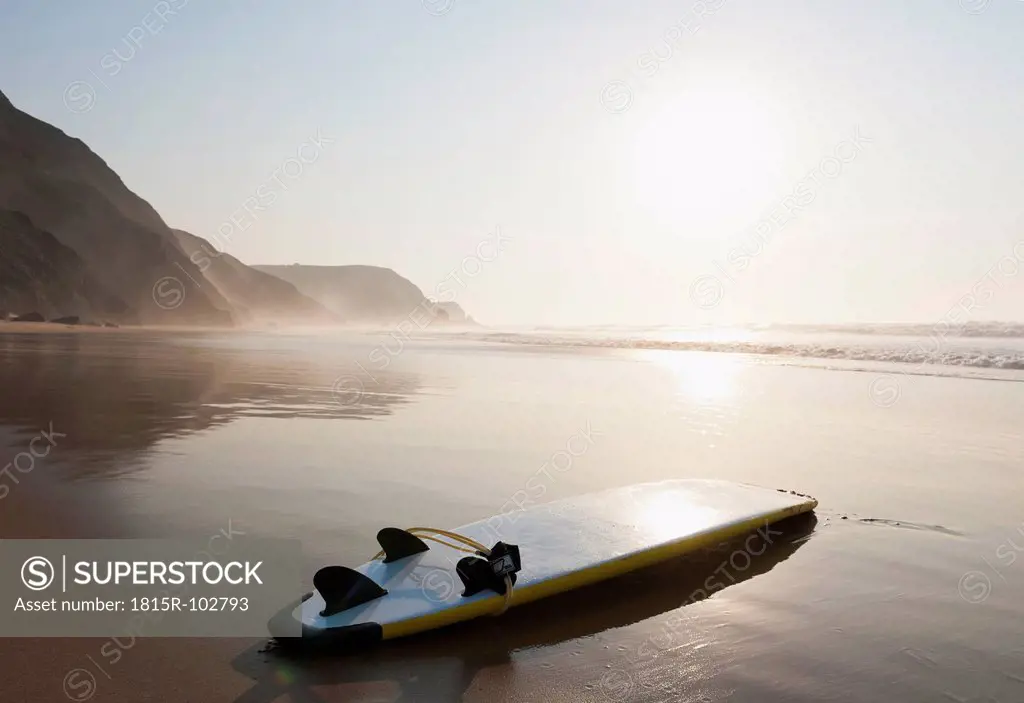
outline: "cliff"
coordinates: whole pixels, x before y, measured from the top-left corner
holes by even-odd
[[[48,317],[78,315],[83,318],[110,317],[143,324],[222,325],[275,320],[283,323],[324,324],[336,322],[393,323],[409,317],[420,307],[431,321],[473,324],[456,303],[429,301],[418,287],[390,269],[368,266],[248,266],[187,231],[171,229],[148,203],[133,192],[103,160],[81,141],[21,111],[0,92],[0,227],[0,311],[27,312],[34,308]]]
[[[436,305],[448,315],[448,321],[453,324],[471,325],[476,326],[478,323],[470,316],[455,302],[438,302]]]
[[[132,310],[140,322],[150,324],[193,324],[232,325],[230,305],[212,286],[204,290],[189,281],[203,278],[197,267],[179,250],[168,227],[150,205],[129,190],[104,161],[80,141],[14,107],[6,98],[0,100],[0,208],[24,213],[38,229],[48,232],[83,260],[92,275]],[[172,279],[181,293],[171,298],[172,305],[159,298],[160,282]]]
[[[73,315],[92,321],[111,320],[125,321],[130,315],[128,306],[92,276],[83,260],[72,250],[62,244],[50,233],[36,228],[27,216],[19,212],[0,209],[0,311],[20,314],[39,311],[46,318]]]

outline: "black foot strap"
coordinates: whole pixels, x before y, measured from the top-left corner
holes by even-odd
[[[377,540],[385,554],[384,563],[390,563],[403,558],[426,551],[430,548],[424,541],[406,530],[392,527],[387,527],[380,530],[377,535]]]
[[[499,541],[492,549],[489,557],[468,556],[460,560],[457,565],[457,572],[465,587],[462,596],[467,597],[484,590],[491,590],[502,595],[506,593],[505,576],[509,577],[512,584],[516,583],[516,572],[521,570],[521,560],[518,546],[505,544]]]
[[[342,566],[326,566],[315,573],[313,580],[314,586],[324,599],[325,607],[319,615],[326,617],[386,595],[387,591],[363,574]]]

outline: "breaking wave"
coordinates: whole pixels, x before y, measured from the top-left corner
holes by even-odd
[[[528,332],[477,331],[460,333],[460,338],[497,344],[603,349],[659,350],[727,353],[792,358],[906,364],[905,371],[917,371],[917,367],[959,367],[981,369],[1024,370],[1024,324],[1001,324],[997,327],[980,326],[959,330],[959,334],[925,325],[890,326],[883,332],[879,326],[798,328],[794,326],[737,330],[670,330],[666,328],[629,329],[595,328],[557,331],[536,329]]]

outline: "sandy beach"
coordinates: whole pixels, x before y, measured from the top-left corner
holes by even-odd
[[[758,559],[728,567],[729,546],[491,618],[394,643],[363,655],[303,657],[281,652],[265,639],[13,639],[2,642],[12,700],[65,701],[582,701],[1015,700],[1022,691],[1018,629],[1024,580],[1017,557],[1024,527],[1019,498],[1021,384],[1015,382],[900,374],[897,403],[879,403],[877,371],[812,368],[744,355],[502,346],[454,338],[411,341],[375,379],[360,378],[357,363],[383,342],[374,335],[319,336],[122,330],[116,335],[0,335],[1,381],[18,403],[5,405],[0,423],[8,455],[48,425],[66,436],[0,501],[0,534],[5,538],[176,536],[215,531],[228,521],[257,535],[299,537],[310,574],[325,563],[359,564],[377,549],[372,536],[383,523],[453,526],[494,514],[569,440],[586,432],[593,443],[545,485],[544,500],[630,483],[677,477],[716,477],[811,493],[821,501],[814,520],[794,524]],[[721,588],[703,599],[700,585],[717,572]]]

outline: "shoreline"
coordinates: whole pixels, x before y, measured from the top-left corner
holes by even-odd
[[[128,324],[113,326],[107,326],[92,324],[70,324],[51,322],[20,322],[0,320],[0,333],[44,333],[78,331],[89,332],[122,332],[126,331],[171,332],[191,331],[200,332],[303,332],[334,331],[391,333],[401,321],[396,322],[390,325],[383,323],[376,325],[328,325],[278,324],[219,326],[187,325],[140,325]],[[423,329],[454,331],[486,330],[486,327],[449,324],[439,328],[428,327]]]
[[[126,328],[119,326],[115,327],[98,325],[82,324],[70,324],[50,322],[26,322],[0,321],[0,332],[24,333],[29,332],[59,332],[79,330],[86,331],[109,331],[122,329]]]

